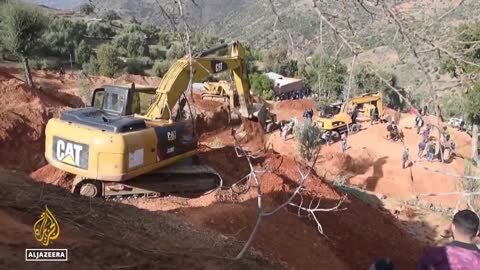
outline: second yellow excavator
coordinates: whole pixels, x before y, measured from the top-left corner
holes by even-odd
[[[212,74],[228,71],[232,71],[239,99],[239,112],[242,117],[258,121],[266,128],[274,123],[275,118],[263,104],[255,104],[250,95],[244,49],[239,42],[226,44],[192,56],[191,63],[186,56],[174,63],[165,75],[157,88],[137,87],[133,84],[129,86],[107,85],[95,90],[93,94],[91,107],[69,110],[62,113],[59,119],[50,119],[46,128],[46,147],[45,156],[49,164],[61,170],[77,176],[71,192],[92,197],[155,196],[162,194],[201,192],[211,190],[222,184],[221,177],[210,167],[195,162],[198,144],[198,136],[192,128],[194,117],[182,120],[179,116],[188,101],[184,93],[192,80],[201,80]],[[226,56],[208,56],[215,52],[230,46],[230,54]],[[146,96],[151,98],[152,103],[143,109],[139,101]]]
[[[327,118],[323,117],[317,118],[313,122],[322,130],[331,132],[334,139],[340,138],[340,135],[344,133],[355,133],[359,131],[360,127],[356,120],[360,112],[365,116],[370,117],[372,110],[376,109],[378,113],[379,119],[384,114],[383,105],[383,96],[381,92],[370,94],[364,94],[353,98],[341,104],[341,107],[339,112],[331,117]]]

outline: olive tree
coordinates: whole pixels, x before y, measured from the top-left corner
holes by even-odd
[[[47,26],[47,17],[40,11],[32,7],[21,4],[7,4],[2,7],[2,20],[4,25],[3,42],[6,49],[22,59],[25,71],[26,82],[31,88],[33,85],[31,70],[29,64],[29,58],[33,53],[39,44],[40,39]]]

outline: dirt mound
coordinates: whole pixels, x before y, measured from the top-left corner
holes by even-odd
[[[13,76],[13,75],[8,72],[0,70],[0,80],[8,80],[16,77]]]
[[[265,132],[260,122],[252,120],[246,119],[242,119],[242,124],[240,128],[239,127],[239,132],[235,135],[241,143],[248,144],[248,149],[251,151],[257,151],[265,148]]]
[[[276,265],[257,255],[248,254],[243,261],[228,260],[240,249],[240,244],[213,231],[194,227],[183,218],[162,211],[152,212],[127,205],[75,196],[60,188],[35,182],[22,175],[0,171],[0,226],[6,234],[0,240],[0,253],[4,255],[0,261],[0,269],[52,269],[51,264],[26,264],[24,258],[25,248],[42,248],[41,244],[36,241],[31,229],[46,205],[56,218],[61,230],[59,237],[53,241],[53,248],[66,248],[72,251],[69,255],[69,263],[56,265],[55,269],[97,269],[99,265],[119,269],[147,269],[156,268],[160,265],[173,265],[178,269],[285,269],[280,265]]]
[[[380,211],[375,207],[351,197],[346,200],[343,206],[348,210],[337,212],[318,212],[317,216],[328,239],[318,233],[315,221],[310,218],[297,216],[297,209],[292,207],[265,218],[262,224],[254,242],[254,248],[259,250],[262,254],[280,259],[296,269],[315,269],[319,268],[338,269],[362,269],[368,266],[379,257],[388,256],[392,258],[399,269],[408,269],[413,268],[417,257],[421,254],[422,245],[402,230],[389,213]],[[256,190],[252,187],[250,191],[242,197],[239,204],[223,203],[216,203],[200,209],[192,208],[183,208],[177,211],[181,214],[187,216],[196,223],[219,231],[224,234],[237,236],[239,241],[245,241],[253,228],[256,219],[257,209]],[[285,201],[297,185],[300,178],[296,163],[292,158],[269,152],[260,164],[268,171],[260,177],[263,194],[263,206],[268,209],[272,209]],[[321,200],[321,206],[326,208],[335,206],[342,197],[341,193],[324,182],[312,172],[306,186],[310,192],[304,196],[306,207],[310,202],[310,198],[315,197]],[[300,203],[299,197],[294,202]]]
[[[220,108],[221,107],[227,105],[227,104],[220,101],[208,99],[202,99],[202,97],[200,93],[194,90],[193,95],[187,94],[187,97],[189,101],[191,106],[193,106],[198,110],[202,112],[214,112]]]
[[[0,127],[0,166],[5,168],[16,169],[27,171],[31,171],[39,167],[44,164],[44,128],[49,118],[53,116],[57,116],[66,105],[57,97],[38,90],[29,88],[21,80],[15,79],[0,81],[0,95],[3,97],[0,100],[0,119],[3,123]]]
[[[303,110],[316,107],[315,106],[315,104],[313,100],[307,99],[303,99],[299,100],[284,100],[277,103],[275,107],[277,109],[288,109],[299,110]]]
[[[63,187],[68,190],[71,190],[74,178],[74,175],[69,174],[58,169],[48,164],[33,172],[30,176],[33,179],[40,182],[44,182],[50,184]]]

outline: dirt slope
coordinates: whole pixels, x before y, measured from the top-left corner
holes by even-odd
[[[80,105],[81,103],[77,97],[65,93],[57,92],[46,92],[32,89],[27,86],[20,80],[4,72],[0,81],[0,94],[2,98],[0,101],[0,119],[3,123],[0,127],[0,152],[1,166],[7,168],[29,171],[33,170],[44,164],[44,128],[50,116],[58,115],[61,110],[68,106]]]
[[[74,269],[203,269],[282,269],[281,265],[275,265],[257,256],[249,255],[242,261],[234,261],[229,259],[239,247],[238,243],[231,241],[230,237],[221,236],[209,230],[194,227],[183,219],[168,213],[143,211],[131,206],[77,197],[67,193],[62,189],[45,184],[36,183],[21,174],[10,173],[2,170],[0,174],[0,231],[3,236],[0,240],[0,268],[5,269]],[[41,248],[40,244],[36,242],[32,232],[32,226],[43,210],[44,205],[48,205],[58,221],[61,228],[60,237],[49,247],[69,249],[69,263],[50,263],[36,264],[24,262],[25,248]]]
[[[344,202],[345,211],[317,214],[327,238],[320,235],[312,218],[297,217],[297,210],[293,207],[279,212],[273,216],[265,219],[254,243],[254,247],[264,255],[280,259],[296,269],[366,269],[372,261],[381,256],[388,256],[392,257],[399,269],[410,269],[414,267],[415,259],[421,254],[422,244],[405,233],[395,222],[395,218],[387,212],[382,212],[378,209],[354,198],[349,198]],[[237,199],[239,203],[219,202],[200,208],[182,208],[176,212],[188,217],[196,223],[216,230],[227,235],[234,235],[241,241],[246,241],[254,225],[257,211],[257,205],[254,188]],[[296,185],[299,176],[296,165],[292,158],[270,152],[261,164],[263,168],[270,168],[271,173],[266,173],[261,179],[262,189],[266,194],[264,198],[264,206],[271,209],[285,200]],[[333,207],[342,197],[342,193],[337,191],[321,180],[318,176],[312,175],[306,187],[316,195],[310,195],[321,199],[321,205],[326,208]]]

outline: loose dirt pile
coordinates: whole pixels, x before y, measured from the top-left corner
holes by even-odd
[[[45,183],[63,187],[67,190],[71,190],[73,184],[74,176],[68,173],[62,171],[48,164],[35,171],[30,175],[31,178],[37,181]]]
[[[423,245],[405,233],[394,220],[394,216],[351,197],[346,200],[343,205],[348,210],[336,212],[318,212],[317,216],[328,239],[319,234],[316,223],[310,218],[297,216],[297,210],[293,206],[264,219],[254,243],[254,247],[266,256],[277,258],[297,269],[366,269],[377,257],[390,256],[400,270],[414,268],[416,258],[421,254]],[[255,223],[257,210],[256,190],[253,186],[248,193],[241,196],[239,204],[217,203],[201,208],[184,208],[175,211],[188,217],[196,223],[218,231],[227,235],[233,235],[241,241],[246,241]],[[284,202],[298,184],[300,178],[296,163],[292,158],[269,152],[259,164],[268,171],[261,178],[261,185],[264,193],[263,200],[264,207],[272,209]],[[304,197],[307,208],[311,197],[321,198],[321,207],[327,208],[335,206],[342,197],[341,193],[322,181],[317,175],[311,174],[306,187],[310,192]],[[298,197],[295,202],[300,202]]]
[[[228,237],[221,236],[210,230],[199,230],[183,219],[168,213],[147,211],[128,205],[74,196],[57,187],[45,184],[36,183],[22,175],[0,171],[0,226],[3,236],[0,240],[0,268],[5,269],[83,269],[147,269],[165,266],[181,269],[284,269],[280,265],[269,262],[256,255],[248,254],[244,260],[236,261],[229,259],[240,249],[240,245]],[[48,247],[69,249],[69,263],[62,264],[40,263],[42,264],[26,263],[24,259],[25,248],[42,248],[41,244],[36,241],[32,231],[32,226],[44,210],[46,204],[57,220],[60,227],[60,236]]]
[[[0,154],[1,166],[5,168],[31,171],[39,167],[44,164],[44,128],[49,118],[58,114],[64,108],[69,105],[68,102],[60,102],[61,99],[69,100],[66,93],[62,99],[51,93],[47,93],[34,89],[29,88],[21,80],[14,78],[6,80],[0,80],[0,95],[3,97],[0,100],[0,119],[3,123],[0,127]]]

